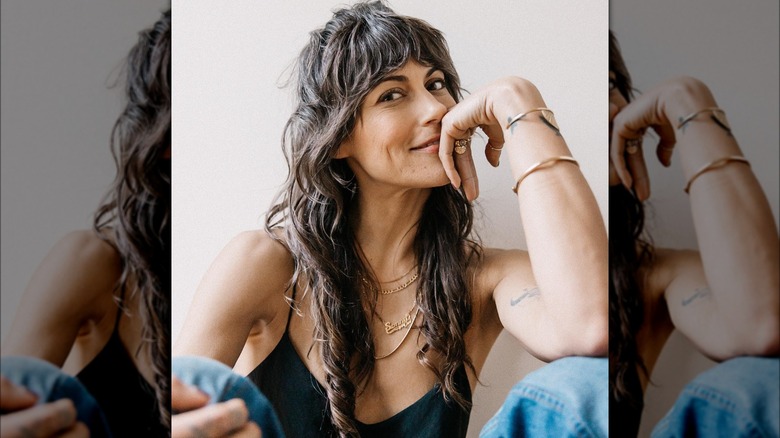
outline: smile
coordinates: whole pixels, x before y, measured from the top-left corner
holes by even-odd
[[[439,149],[439,141],[441,140],[437,137],[427,141],[427,142],[419,146],[415,147],[410,150],[428,153],[438,153]]]

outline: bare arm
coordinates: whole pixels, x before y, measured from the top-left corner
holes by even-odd
[[[91,230],[71,232],[57,243],[46,256],[34,273],[26,289],[16,313],[9,333],[3,344],[2,354],[38,357],[61,367],[72,347],[81,326],[91,319],[98,320],[106,315],[106,304],[112,305],[112,292],[120,274],[120,258],[114,248],[94,234]]]
[[[705,354],[718,360],[740,355],[776,355],[780,347],[780,287],[778,267],[780,245],[768,201],[750,168],[743,163],[733,162],[722,167],[702,174],[691,184],[689,197],[700,253],[684,252],[674,256],[673,275],[665,292],[672,322]],[[680,124],[689,114],[718,105],[707,86],[696,79],[683,77],[672,80],[646,93],[623,109],[616,117],[613,143],[618,144],[647,126],[654,126],[662,138],[656,154],[664,165],[669,165],[673,151],[677,151],[687,182],[704,166],[726,156],[741,156],[742,152],[729,129],[706,111],[680,128]],[[624,182],[631,183],[631,176],[645,167],[640,153],[634,161],[626,166],[618,162],[616,169]],[[634,182],[638,192],[650,194],[647,180]],[[620,153],[613,150],[613,163]],[[648,185],[641,191],[636,185]]]
[[[608,267],[606,231],[593,194],[578,167],[564,161],[532,173],[523,180],[516,195],[528,248],[528,258],[517,252],[506,253],[498,264],[500,278],[492,293],[502,324],[534,354],[547,360],[569,355],[606,355],[608,339],[608,294],[607,283]],[[516,180],[534,164],[552,157],[572,156],[563,138],[555,127],[539,117],[539,111],[531,114],[507,128],[507,122],[517,114],[546,106],[534,84],[519,78],[508,78],[496,82],[474,94],[452,109],[445,118],[443,130],[451,138],[463,138],[467,129],[480,125],[490,139],[486,151],[487,159],[495,165],[498,159],[498,147],[508,160]],[[458,178],[450,177],[457,183],[462,180],[467,193],[476,192],[470,185],[474,170],[470,155],[455,156]],[[447,169],[446,153],[453,151],[444,147],[440,151]]]
[[[195,355],[213,358],[232,367],[238,358],[253,325],[260,320],[271,321],[280,309],[285,308],[284,293],[292,274],[292,258],[285,248],[262,231],[253,231],[240,234],[229,243],[213,263],[199,286],[188,313],[183,327],[174,347],[174,355]]]

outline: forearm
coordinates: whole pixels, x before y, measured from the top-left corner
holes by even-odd
[[[744,327],[746,338],[762,338],[761,333],[774,333],[775,339],[779,327],[780,287],[778,267],[780,244],[769,204],[755,176],[748,165],[738,162],[731,162],[725,166],[699,174],[691,184],[689,194],[693,219],[705,275],[713,298],[726,317],[731,319],[732,327]],[[690,181],[703,166],[725,157],[743,155],[736,141],[729,132],[710,118],[707,112],[676,130],[680,160],[686,181]],[[676,129],[680,119],[704,108],[717,107],[717,103],[705,85],[695,80],[682,82],[683,91],[665,108]]]
[[[607,238],[603,222],[595,199],[585,179],[577,166],[568,162],[558,162],[550,167],[538,170],[524,179],[517,191],[518,203],[532,267],[540,292],[540,296],[550,317],[554,319],[561,332],[581,339],[591,327],[595,344],[606,337],[608,302],[607,283],[608,269]],[[515,181],[534,164],[552,157],[572,156],[564,140],[557,131],[537,117],[528,116],[504,131],[505,147]],[[527,90],[522,103],[517,104],[517,112],[545,106],[536,89]],[[503,119],[514,116],[509,108],[494,110],[506,112]]]

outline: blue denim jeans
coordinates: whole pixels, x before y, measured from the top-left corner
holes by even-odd
[[[608,428],[608,362],[605,358],[567,357],[552,362],[529,374],[513,387],[499,411],[485,424],[479,437],[503,438],[518,437],[606,437]]]
[[[270,402],[250,380],[233,372],[231,368],[215,360],[203,357],[183,356],[172,358],[172,374],[188,385],[193,386],[210,396],[210,404],[222,402],[235,398],[243,399],[248,409],[250,420],[254,422],[260,427],[263,438],[279,438],[284,437],[281,425]]]
[[[95,399],[77,379],[64,373],[61,369],[48,362],[36,358],[8,356],[0,358],[0,374],[16,385],[24,387],[38,396],[37,404],[52,402],[63,398],[70,399],[76,408],[78,421],[82,422],[89,428],[91,437],[96,438],[111,437],[108,425]]]
[[[780,358],[739,357],[724,362],[706,371],[698,376],[686,386],[672,408],[653,430],[652,437],[656,438],[679,437],[779,437],[780,431]]]

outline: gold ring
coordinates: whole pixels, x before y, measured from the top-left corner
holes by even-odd
[[[471,141],[470,137],[465,139],[460,139],[455,141],[455,143],[454,152],[459,155],[460,155],[464,154],[469,146],[470,146]]]
[[[639,139],[630,139],[626,141],[626,153],[629,154],[634,154],[638,152],[641,144],[641,140]]]
[[[491,150],[501,152],[503,150],[503,146],[499,148],[496,148],[492,146],[488,146]]]

